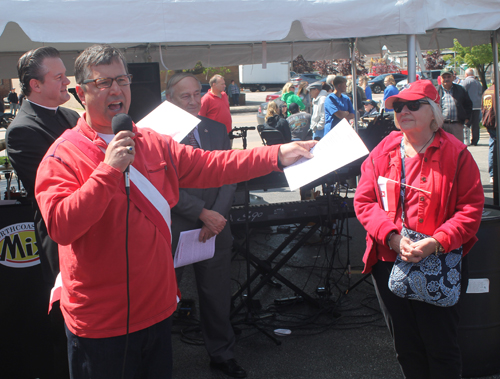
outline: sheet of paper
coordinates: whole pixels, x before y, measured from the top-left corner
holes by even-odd
[[[168,101],[165,101],[156,108],[136,124],[139,128],[149,128],[161,134],[170,135],[176,142],[180,142],[200,121],[199,119]]]
[[[490,282],[488,278],[479,278],[477,279],[469,279],[468,286],[466,292],[467,293],[487,293],[489,292]]]
[[[213,258],[215,251],[215,237],[211,238],[204,243],[199,241],[199,234],[202,229],[195,229],[181,232],[174,258],[174,268],[180,267],[208,259]]]
[[[384,177],[380,176],[378,178],[378,185],[380,190],[383,207],[386,212],[389,210],[387,196],[387,185],[388,179]]]
[[[299,188],[368,154],[368,150],[357,134],[345,119],[344,119],[321,139],[314,147],[311,151],[314,157],[310,159],[302,158],[292,165],[283,169],[288,182],[291,191]]]

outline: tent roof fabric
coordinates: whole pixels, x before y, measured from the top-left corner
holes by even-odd
[[[192,67],[199,60],[206,66],[260,63],[265,55],[267,62],[289,61],[301,53],[307,60],[345,58],[349,57],[349,42],[356,40],[358,49],[365,54],[377,53],[385,44],[391,51],[406,50],[406,34],[416,34],[422,49],[451,47],[456,37],[464,46],[489,42],[490,31],[500,29],[500,8],[497,0],[403,0],[263,0],[145,0],[141,1],[115,0],[36,0],[26,1],[8,0],[2,2],[2,19],[0,23],[0,71],[5,74],[12,71],[12,64],[26,51],[44,45],[54,46],[62,52],[65,62],[73,60],[80,51],[94,43],[109,43],[125,49],[127,58],[130,62],[161,61],[170,69]],[[267,47],[264,53],[261,45],[264,40]]]

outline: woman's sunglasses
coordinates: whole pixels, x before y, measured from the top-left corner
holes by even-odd
[[[414,111],[418,111],[420,107],[420,104],[429,104],[429,102],[425,100],[416,100],[414,101],[403,102],[397,101],[393,102],[393,108],[396,113],[399,113],[403,110],[404,106],[407,106],[408,110],[414,112]]]

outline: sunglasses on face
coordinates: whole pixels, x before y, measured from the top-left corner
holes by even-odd
[[[393,102],[393,108],[396,113],[400,113],[403,110],[404,106],[407,106],[408,110],[413,112],[419,110],[421,104],[429,104],[429,102],[425,100],[416,100],[414,101],[403,102],[397,101]]]

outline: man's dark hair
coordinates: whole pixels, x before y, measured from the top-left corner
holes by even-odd
[[[101,65],[109,65],[116,61],[121,60],[128,75],[128,69],[126,61],[120,50],[107,44],[96,44],[84,50],[78,57],[75,62],[75,78],[77,83],[81,85],[84,80],[88,79],[91,74],[91,67]]]
[[[294,102],[290,103],[289,108],[290,113],[293,114],[299,113],[299,107],[297,103],[292,103]]]
[[[31,95],[30,79],[35,79],[44,82],[44,77],[47,71],[43,65],[43,60],[46,58],[60,58],[60,54],[58,50],[52,47],[39,47],[41,48],[34,49],[27,52],[19,59],[17,66],[18,75],[22,92],[27,96]]]

